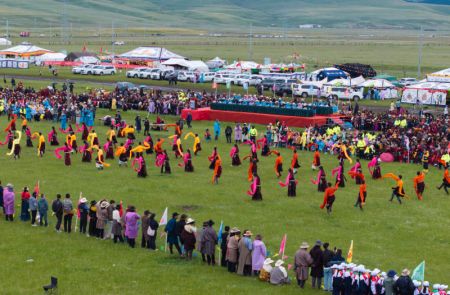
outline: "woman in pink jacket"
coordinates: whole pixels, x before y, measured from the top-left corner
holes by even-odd
[[[141,217],[135,212],[136,210],[134,206],[130,206],[129,210],[128,211],[125,216],[124,221],[126,226],[125,235],[127,238],[128,243],[133,249],[135,246],[135,240],[138,234],[138,230],[139,226],[138,221]]]
[[[15,210],[14,211],[15,203],[15,197],[14,193],[13,186],[12,184],[7,184],[3,191],[3,203],[6,219],[8,221],[13,221],[13,217]]]

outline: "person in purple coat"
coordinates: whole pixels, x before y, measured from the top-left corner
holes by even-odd
[[[15,196],[12,184],[7,184],[6,188],[4,188],[3,193],[3,205],[5,213],[6,220],[9,221],[13,221],[14,210],[15,204]]]
[[[264,243],[262,240],[262,236],[258,234],[253,242],[252,261],[252,268],[253,272],[255,275],[259,275],[260,271],[263,266],[264,262],[266,258],[266,248]]]
[[[138,234],[138,230],[139,226],[138,221],[141,217],[135,212],[136,210],[134,206],[130,206],[128,211],[125,216],[124,221],[126,226],[125,235],[127,238],[128,243],[133,249],[135,246],[135,240]]]

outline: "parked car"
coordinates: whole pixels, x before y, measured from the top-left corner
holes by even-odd
[[[161,79],[166,80],[168,80],[167,76],[168,77],[170,77],[177,71],[170,69],[165,69],[161,71],[160,75]]]
[[[277,96],[285,96],[292,95],[293,91],[292,90],[292,84],[287,83],[283,83],[281,84],[275,84],[274,89],[275,87],[275,91],[274,91]]]
[[[156,70],[152,68],[148,68],[144,70],[139,73],[139,78],[144,79],[150,79],[150,76],[153,70]]]
[[[162,70],[158,68],[154,69],[153,69],[150,74],[150,79],[155,80],[161,80],[162,76],[161,77]]]
[[[274,86],[281,84],[286,83],[286,80],[284,79],[274,79],[266,78],[268,79],[263,79],[259,85],[262,85],[264,90],[271,90],[273,91]]]
[[[188,71],[181,71],[179,72],[178,73],[177,80],[180,81],[192,82],[196,80],[196,77],[194,72]]]
[[[83,65],[76,66],[72,68],[72,73],[75,74],[81,74],[82,70],[86,68],[92,67],[94,65],[86,64],[81,64]]]
[[[333,86],[327,93],[327,97],[330,98],[337,100],[337,99],[356,100],[354,101],[360,100],[363,96],[363,87],[358,87],[354,88],[348,87],[337,87]]]
[[[92,74],[95,75],[112,75],[116,74],[116,70],[114,66],[108,66],[100,65],[98,66],[94,66],[94,68],[92,70]]]
[[[142,67],[140,68],[135,68],[126,72],[126,76],[129,78],[138,78],[140,75],[140,73],[149,68],[145,67]]]
[[[403,86],[407,86],[412,85],[418,83],[417,79],[413,78],[401,78],[399,81],[399,83]]]
[[[235,75],[231,74],[220,73],[216,73],[214,77],[213,81],[218,84],[225,84],[233,79]]]
[[[129,90],[136,90],[137,88],[133,83],[127,82],[117,82],[116,84],[116,88],[121,92],[126,89]]]
[[[304,98],[313,96],[317,98],[320,93],[320,87],[310,84],[296,84],[293,86],[294,90],[293,89],[295,97],[296,96],[300,96]]]
[[[93,73],[93,68],[97,66],[95,65],[88,64],[90,65],[85,65],[85,67],[81,68],[80,73],[80,74],[85,75],[92,75]]]
[[[207,72],[200,74],[203,75],[203,82],[212,82],[214,79],[216,73],[214,72]]]

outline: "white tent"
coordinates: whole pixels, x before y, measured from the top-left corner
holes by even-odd
[[[18,45],[13,47],[5,49],[0,51],[0,56],[9,56],[22,57],[26,57],[28,58],[42,55],[46,53],[52,52],[52,51],[32,45]]]
[[[395,87],[390,81],[383,79],[369,79],[371,80],[366,80],[366,81],[358,85],[359,86],[371,88],[388,88]]]
[[[218,57],[215,57],[215,58],[208,61],[205,63],[211,68],[219,68],[223,67],[226,63],[226,61]]]
[[[0,38],[0,46],[8,46],[12,45],[12,42],[9,40],[5,38]]]
[[[427,81],[432,82],[437,82],[450,83],[450,68],[449,68],[427,75]]]
[[[179,58],[172,58],[168,60],[161,63],[162,65],[183,68],[190,71],[205,72],[209,70],[208,66],[202,61],[199,60],[191,61]]]
[[[139,47],[127,52],[120,55],[119,54],[119,58],[135,59],[154,60],[160,61],[163,60],[168,60],[172,58],[179,58],[184,59],[184,57],[174,53],[170,51],[165,48],[159,47]]]
[[[36,57],[35,62],[36,60],[36,64],[43,64],[44,62],[51,61],[64,61],[64,60],[67,56],[66,54],[60,53],[46,53],[44,54]]]
[[[97,64],[101,61],[99,59],[93,56],[83,56],[76,59],[75,62],[80,62],[84,64]]]
[[[364,77],[360,76],[352,79],[336,79],[326,83],[326,85],[339,86],[358,86],[363,83],[365,82],[365,81]]]
[[[253,61],[237,61],[232,64],[229,65],[225,68],[230,69],[234,69],[249,70],[259,68],[261,67],[261,65]]]
[[[422,82],[415,84],[409,86],[404,89],[402,96],[402,102],[405,103],[415,104],[418,102],[425,105],[440,105],[442,106],[446,104],[447,95],[450,90],[450,83],[430,82],[428,81]]]

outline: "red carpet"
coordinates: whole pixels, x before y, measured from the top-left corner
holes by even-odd
[[[306,127],[317,124],[322,125],[326,124],[327,118],[339,118],[340,116],[336,114],[327,116],[302,117],[294,116],[287,116],[267,114],[255,113],[233,112],[229,111],[213,110],[209,108],[202,108],[195,110],[184,109],[181,116],[184,120],[190,111],[194,121],[200,120],[213,121],[217,119],[220,121],[229,122],[234,122],[264,124],[275,123],[276,120],[283,121],[289,126],[302,127]]]

